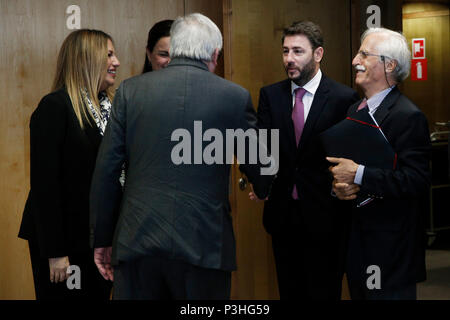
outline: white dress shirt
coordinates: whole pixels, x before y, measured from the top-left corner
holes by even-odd
[[[311,108],[312,103],[314,98],[314,96],[320,83],[322,77],[322,73],[320,69],[319,69],[315,76],[307,83],[302,87],[306,90],[306,92],[302,98],[302,100],[304,107],[304,120],[306,124],[307,117]],[[299,86],[292,81],[291,82],[292,104],[292,108],[294,108],[295,102],[295,89],[299,88]]]

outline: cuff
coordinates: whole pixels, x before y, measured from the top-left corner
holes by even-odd
[[[364,168],[366,168],[362,165],[359,165],[357,169],[357,171],[355,175],[354,182],[355,184],[362,185],[362,181],[364,172]]]

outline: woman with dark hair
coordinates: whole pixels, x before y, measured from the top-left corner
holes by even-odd
[[[107,34],[99,30],[82,29],[70,33],[64,41],[60,49],[51,93],[43,97],[30,119],[30,181],[31,187],[23,215],[19,237],[28,240],[36,295],[36,300],[87,299],[109,299],[112,283],[103,279],[95,266],[93,251],[90,246],[89,207],[89,198],[90,186],[98,149],[104,132],[109,115],[114,92],[112,89],[120,63],[116,55],[112,38]],[[74,271],[74,279],[67,281],[69,265]]]
[[[164,21],[157,22],[150,30],[148,34],[148,39],[146,49],[146,55],[144,67],[142,73],[159,70],[166,67],[170,61],[169,51],[170,45],[170,30],[173,20],[162,20]]]

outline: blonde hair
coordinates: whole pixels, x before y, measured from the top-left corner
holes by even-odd
[[[83,92],[87,94],[98,114],[101,114],[98,96],[102,82],[105,77],[108,59],[108,40],[113,41],[111,37],[102,31],[87,29],[81,29],[73,32],[68,35],[64,41],[59,52],[56,71],[52,87],[52,92],[65,87],[72,103],[73,108],[81,127],[84,128],[84,119],[88,123],[92,125],[93,116],[91,110],[87,107],[86,98]],[[113,91],[107,88],[106,93],[112,102],[113,96]]]

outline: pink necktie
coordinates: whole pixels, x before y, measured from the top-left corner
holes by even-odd
[[[294,108],[292,112],[292,118],[294,126],[296,142],[296,146],[298,147],[304,126],[304,105],[302,99],[306,91],[304,88],[296,88],[295,91],[295,101]],[[294,188],[292,194],[293,199],[298,199],[298,195],[296,186],[294,183]]]
[[[367,107],[367,101],[365,97],[360,104],[357,109],[357,111],[359,111]]]
[[[292,118],[294,125],[296,144],[298,146],[302,133],[304,126],[304,106],[302,100],[303,97],[306,92],[307,91],[303,88],[299,88],[295,89],[295,101],[294,108],[292,112]]]

